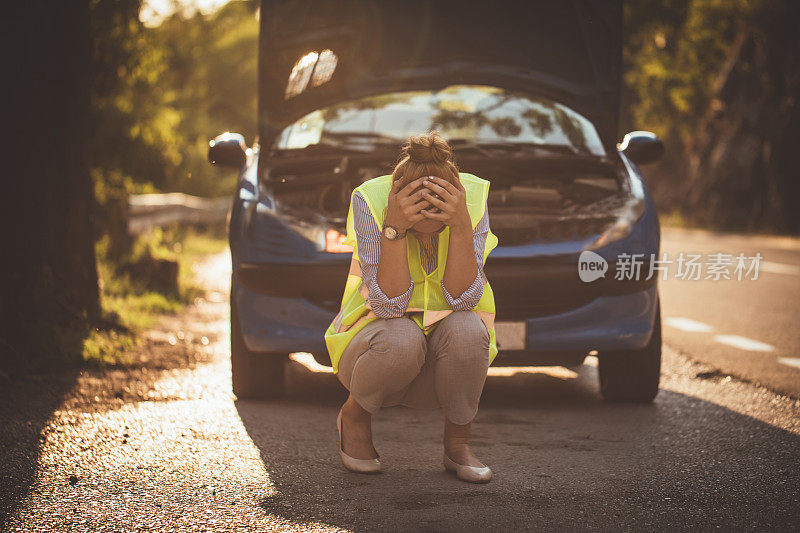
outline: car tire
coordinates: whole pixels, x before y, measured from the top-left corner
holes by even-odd
[[[598,359],[600,391],[603,398],[610,401],[633,402],[652,402],[659,390],[662,345],[660,299],[656,304],[656,314],[653,329],[650,340],[644,348],[635,350],[625,350],[601,352]]]
[[[231,372],[233,392],[238,399],[271,399],[283,397],[285,391],[285,368],[288,354],[265,353],[253,352],[246,347],[243,339],[236,306],[232,300],[231,305]]]

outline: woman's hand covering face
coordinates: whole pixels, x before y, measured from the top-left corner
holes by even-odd
[[[423,197],[427,190],[423,187],[415,191],[417,188],[422,186],[425,177],[422,177],[409,183],[401,189],[399,179],[393,182],[389,195],[386,215],[383,223],[393,226],[402,232],[410,228],[425,217],[422,213],[423,209],[429,206],[429,201]]]
[[[439,221],[453,228],[471,228],[471,222],[466,203],[466,191],[458,178],[455,185],[445,180],[429,175],[422,183],[425,188],[422,189],[424,199],[428,201],[433,206],[439,209],[439,213],[431,210],[422,210],[421,215],[426,218]]]

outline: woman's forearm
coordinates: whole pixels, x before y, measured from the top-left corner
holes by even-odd
[[[401,295],[407,291],[411,283],[411,277],[409,272],[405,239],[393,240],[389,240],[383,235],[381,235],[380,253],[376,279],[381,290],[387,297],[392,298]]]
[[[475,281],[478,274],[478,267],[475,252],[475,247],[471,225],[466,225],[450,228],[448,250],[443,283],[448,292],[456,299]]]

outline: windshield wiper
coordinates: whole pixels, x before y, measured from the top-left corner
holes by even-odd
[[[492,157],[497,156],[489,151],[497,148],[506,152],[518,152],[543,151],[579,155],[594,156],[571,145],[550,143],[517,142],[505,141],[480,141],[465,139],[453,139],[448,141],[450,145],[457,149],[471,149]]]
[[[485,157],[495,159],[508,158],[544,169],[562,170],[566,168],[589,171],[614,172],[614,162],[606,156],[594,154],[579,150],[572,146],[560,144],[520,143],[504,142],[480,142],[463,139],[456,139],[448,141],[457,152],[464,150],[472,151]]]
[[[328,138],[340,140],[346,140],[361,139],[369,141],[401,143],[405,140],[377,132],[353,131],[339,131],[335,132],[327,131],[322,132],[322,138]]]
[[[361,151],[368,151],[377,146],[389,146],[399,149],[404,140],[387,135],[375,132],[323,132],[318,144],[354,149]],[[354,146],[363,146],[367,150],[360,150]]]

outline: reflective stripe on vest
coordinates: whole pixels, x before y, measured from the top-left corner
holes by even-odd
[[[325,339],[334,372],[338,372],[338,363],[345,348],[358,331],[378,317],[370,307],[368,289],[364,283],[355,234],[351,199],[347,222],[347,235],[342,244],[353,246],[353,254],[340,309],[325,333]],[[428,335],[435,329],[435,325],[453,311],[448,305],[441,287],[441,282],[445,269],[449,239],[449,227],[445,227],[439,234],[437,266],[429,275],[422,267],[418,240],[410,232],[406,238],[409,272],[415,284],[411,299],[404,315],[411,319]],[[385,175],[367,181],[356,188],[364,198],[378,228],[381,228],[391,186],[392,175]],[[467,206],[473,230],[482,217],[488,196],[489,182],[471,174],[461,172],[460,178],[467,194]],[[495,305],[493,293],[488,280],[484,279],[484,291],[474,310],[485,324],[490,335],[490,366],[498,352],[494,327]],[[483,258],[484,262],[489,254],[497,245],[498,239],[490,230],[487,236]]]

